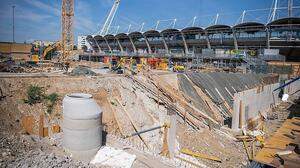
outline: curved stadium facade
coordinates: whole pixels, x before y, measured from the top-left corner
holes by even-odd
[[[96,35],[91,35],[87,36],[87,40],[91,45],[94,51],[100,55],[104,55],[111,54],[121,56],[163,56],[186,57],[197,55],[210,55],[209,53],[213,51],[215,55],[219,51],[223,51],[225,53],[230,53],[233,51],[252,51],[256,53],[264,53],[265,56],[267,51],[273,51],[267,49],[278,49],[280,54],[286,57],[287,60],[300,60],[300,17],[291,17],[289,18],[282,18],[266,24],[255,22],[247,22],[238,24],[233,26],[225,25],[213,25],[205,28],[201,27],[188,27],[181,29],[166,29],[161,31],[155,30],[150,30],[143,32],[136,32],[113,34],[109,34],[104,36]]]

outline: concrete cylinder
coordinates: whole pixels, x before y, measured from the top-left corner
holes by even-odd
[[[90,161],[100,148],[102,140],[102,110],[94,100],[90,94],[77,93],[73,93],[65,96],[63,100],[63,122],[62,126],[63,132],[63,145],[66,152],[70,153],[73,158],[84,161]]]

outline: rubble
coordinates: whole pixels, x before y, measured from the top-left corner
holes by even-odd
[[[95,166],[89,164],[74,160],[69,156],[63,155],[63,151],[59,155],[59,149],[53,149],[53,147],[48,145],[42,140],[35,136],[29,135],[18,135],[10,133],[4,132],[0,132],[0,151],[1,155],[0,163],[0,167],[6,167],[10,168],[21,167],[89,167],[91,168]]]
[[[248,75],[244,76],[240,74],[229,75],[224,73],[192,74],[157,73],[142,74],[133,76],[123,75],[105,74],[88,77],[95,74],[89,66],[70,65],[74,68],[70,75],[44,76],[35,77],[27,76],[20,78],[13,76],[0,78],[0,85],[3,97],[0,101],[1,129],[1,157],[10,159],[1,159],[1,165],[9,167],[17,167],[22,164],[40,167],[94,167],[92,165],[74,160],[63,151],[62,140],[63,132],[57,134],[51,130],[54,125],[59,127],[62,117],[62,97],[67,94],[79,92],[92,94],[95,100],[103,110],[102,120],[103,124],[104,145],[110,146],[120,150],[124,150],[136,157],[132,167],[215,167],[245,167],[250,163],[242,142],[228,126],[224,124],[224,120],[231,115],[230,110],[232,106],[232,94],[238,91],[254,88],[268,82],[272,83],[273,78],[259,75]],[[164,128],[157,129],[135,136],[124,139],[123,138],[136,132],[160,126],[169,123],[169,116],[172,112],[176,114],[177,124],[175,158],[170,158],[160,155],[164,145]],[[33,84],[45,88],[45,94],[57,93],[59,97],[57,103],[54,104],[52,114],[47,114],[47,105],[43,102],[30,105],[23,102],[26,97],[26,88]],[[276,129],[275,123],[285,119],[288,114],[274,112],[285,110],[289,107],[284,105],[276,107],[265,116],[268,127]],[[221,159],[221,162],[198,158],[182,154],[178,151],[185,148],[204,155],[213,156]],[[40,131],[39,127],[41,113],[45,116],[43,129],[48,130],[49,137],[38,137]],[[33,122],[27,122],[32,130],[25,129],[23,122],[24,117],[32,117]],[[249,134],[267,136],[271,133],[252,130]],[[209,85],[203,82],[202,78],[209,81]],[[288,102],[282,104],[289,104],[293,101],[289,98]],[[219,92],[213,91],[213,87],[218,88]],[[93,69],[98,69],[97,65],[93,65]],[[247,87],[239,82],[247,83]],[[212,91],[210,96],[207,90]]]
[[[70,75],[75,76],[86,75],[91,76],[95,76],[96,74],[95,72],[90,69],[90,67],[81,65],[76,67],[70,72]]]

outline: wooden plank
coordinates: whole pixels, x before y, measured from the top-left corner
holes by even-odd
[[[123,138],[124,137],[128,134],[126,133],[125,132],[122,126],[123,126],[121,123],[120,119],[119,118],[116,111],[112,106],[111,104],[111,107],[115,121],[116,121],[118,128]],[[113,101],[111,100],[110,100],[111,102]]]
[[[191,111],[192,115],[204,118],[204,119],[208,119],[209,120],[215,124],[219,125],[219,123],[209,116],[198,109],[196,108],[192,105],[187,102],[182,98],[184,96],[176,94],[176,92],[175,92],[169,88],[167,87],[162,86],[164,85],[158,85],[160,86],[155,86],[159,88],[160,88],[161,91],[169,96],[174,100],[175,100],[179,103],[181,104],[185,107],[188,107],[193,110]]]
[[[166,106],[166,107],[175,111],[180,117],[184,118],[184,114],[186,116],[187,122],[188,124],[194,128],[200,128],[201,126],[202,125],[198,123],[200,122],[188,112],[186,111],[188,110],[183,111],[176,106],[174,106],[174,102],[173,98],[167,95],[161,95],[160,97],[162,101]],[[138,85],[149,92],[151,95],[152,93],[154,100],[157,96],[157,92],[153,90],[157,90],[153,88],[149,85],[140,80],[133,76],[126,76],[130,78]]]
[[[33,131],[35,120],[33,116],[23,116],[21,120],[21,124],[26,133],[31,134],[31,135],[34,134],[34,129]]]
[[[40,137],[44,137],[44,114],[40,114],[39,123],[39,135]]]
[[[180,152],[184,154],[190,155],[190,156],[202,159],[206,159],[215,161],[220,162],[222,162],[220,158],[213,156],[208,155],[195,152],[191,151],[188,149],[184,149],[186,148],[180,150]]]
[[[240,101],[239,108],[239,128],[242,128],[243,126],[243,122],[244,114],[243,110],[244,112],[243,107],[243,103],[244,102]]]
[[[292,119],[287,119],[282,125],[265,143],[265,147],[260,150],[255,157],[254,160],[261,163],[271,166],[277,166],[272,164],[275,157],[275,154],[280,151],[285,150],[287,145],[291,143],[298,143],[296,139],[292,139],[285,136],[282,134],[289,133],[294,129],[295,130],[300,130],[300,126],[298,126],[291,123],[297,120],[294,118]]]
[[[59,125],[53,125],[52,128],[52,133],[59,133],[61,130]]]

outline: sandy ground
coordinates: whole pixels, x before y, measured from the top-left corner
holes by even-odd
[[[25,104],[22,100],[26,98],[26,89],[30,84],[34,84],[43,87],[47,94],[56,93],[60,96],[52,114],[45,117],[49,122],[46,124],[60,123],[62,110],[61,104],[64,96],[69,93],[79,92],[90,93],[103,110],[103,120],[105,131],[110,134],[119,138],[110,140],[107,144],[122,148],[123,144],[122,140],[117,140],[124,135],[130,134],[134,131],[128,121],[133,120],[136,124],[139,130],[145,129],[160,125],[166,120],[167,108],[163,105],[158,105],[154,96],[128,78],[123,76],[103,77],[79,77],[59,76],[57,77],[42,77],[34,78],[30,77],[16,78],[0,78],[0,85],[5,98],[0,101],[1,133],[1,154],[4,159],[0,159],[1,167],[23,167],[20,165],[43,167],[87,167],[91,165],[72,160],[71,158],[65,155],[61,148],[47,138],[40,139],[33,135],[27,135],[21,127],[21,120],[23,116],[32,115],[38,120],[38,114],[44,113],[46,109],[43,103],[32,105]],[[177,140],[179,148],[187,148],[194,151],[213,156],[219,157],[222,161],[222,163],[200,159],[196,160],[200,163],[209,167],[245,167],[249,163],[244,149],[242,143],[234,141],[230,136],[226,135],[219,131],[205,129],[196,131],[185,124],[178,122],[177,136]],[[142,135],[142,137],[151,149],[149,154],[143,152],[144,147],[141,141],[138,137],[130,138],[129,143],[134,147],[127,151],[138,156],[133,167],[173,167],[177,164],[169,164],[170,160],[165,160],[161,156],[157,156],[162,148],[162,130],[157,130]],[[176,89],[178,89],[176,74],[165,74],[161,76],[162,81],[166,80]],[[283,111],[289,106],[282,106]],[[276,124],[270,122],[270,127]],[[34,132],[37,134],[37,127]],[[144,77],[140,77],[142,81]]]

